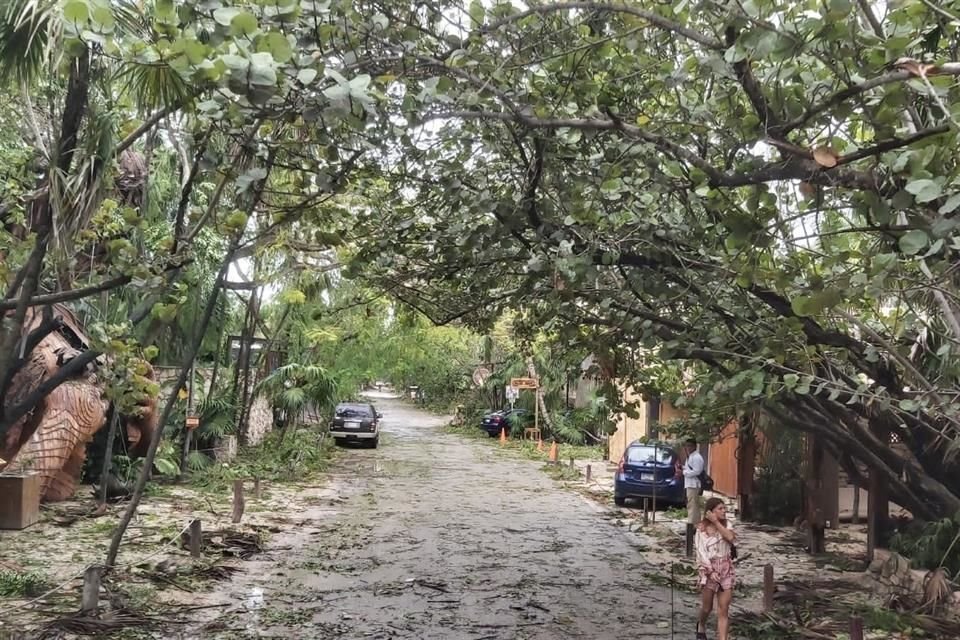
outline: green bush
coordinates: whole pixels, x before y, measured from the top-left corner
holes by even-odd
[[[327,468],[334,452],[333,440],[324,432],[313,429],[290,430],[285,437],[282,432],[272,432],[257,446],[244,448],[233,462],[213,465],[191,476],[191,483],[202,488],[222,489],[230,485],[234,479],[245,479],[257,477],[266,480],[281,482],[301,480]]]
[[[44,575],[35,571],[28,571],[24,572],[0,569],[0,596],[7,597],[37,597],[49,588],[48,581]]]
[[[769,444],[759,456],[755,472],[754,491],[752,502],[754,517],[757,521],[780,525],[791,524],[797,515],[803,511],[803,487],[802,462],[805,458],[803,436],[772,424],[766,424],[764,429],[765,441]]]
[[[960,578],[960,512],[952,517],[930,522],[915,521],[894,535],[891,540],[891,548],[911,560],[915,568],[932,570],[942,566],[953,580]]]

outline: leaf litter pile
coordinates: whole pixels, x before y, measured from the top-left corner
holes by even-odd
[[[934,613],[915,596],[899,593],[889,597],[882,609],[865,603],[866,592],[863,585],[843,579],[805,580],[778,583],[774,599],[774,613],[741,612],[734,615],[735,628],[755,639],[833,640],[838,637],[849,637],[851,617],[861,616],[867,637],[873,632],[882,632],[884,638],[896,638],[955,639],[960,620]]]
[[[108,598],[96,612],[73,611],[65,614],[61,611],[47,611],[55,616],[41,628],[38,638],[45,640],[60,638],[65,634],[99,637],[130,628],[160,627],[188,622],[182,617],[199,607],[177,607],[177,615],[172,617],[169,612],[149,614],[138,609],[122,584],[132,581],[145,580],[156,586],[171,587],[191,593],[199,583],[230,579],[241,568],[212,562],[196,562],[186,565],[167,559],[155,564],[151,563],[136,566],[132,572],[104,578],[103,587]],[[226,558],[247,560],[264,550],[265,532],[256,529],[252,532],[228,530],[203,532],[201,549],[204,553]],[[180,540],[181,547],[187,550],[190,546],[189,534],[184,533]]]
[[[265,533],[258,528],[251,532],[227,530],[215,531],[203,531],[201,548],[204,553],[217,553],[225,557],[234,557],[243,560],[248,560],[254,555],[264,552]],[[181,534],[180,544],[182,548],[188,550],[190,546],[190,537],[188,531]]]

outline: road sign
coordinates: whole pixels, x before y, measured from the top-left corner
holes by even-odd
[[[508,401],[512,402],[519,398],[519,389],[508,384],[505,388],[505,396]]]
[[[511,386],[520,389],[538,389],[538,380],[535,378],[511,378]]]

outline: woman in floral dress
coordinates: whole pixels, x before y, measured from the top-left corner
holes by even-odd
[[[707,619],[713,608],[715,598],[717,605],[717,640],[729,640],[729,609],[732,598],[735,578],[732,551],[737,536],[727,522],[724,502],[718,498],[711,498],[706,501],[704,519],[698,524],[694,542],[697,557],[701,603],[696,636],[697,640],[707,640],[706,631]]]

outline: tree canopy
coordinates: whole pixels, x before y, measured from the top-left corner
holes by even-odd
[[[112,310],[111,332],[74,371],[134,332],[145,349],[166,331],[180,343],[183,363],[213,343],[206,330],[238,260],[255,263],[253,289],[286,274],[337,271],[443,324],[459,323],[487,332],[504,308],[518,311],[515,331],[596,355],[616,378],[662,391],[697,391],[692,403],[730,411],[757,406],[788,426],[818,435],[856,478],[866,468],[887,480],[895,499],[921,517],[960,511],[957,276],[957,98],[959,6],[910,0],[885,3],[733,1],[524,3],[441,0],[414,3],[389,0],[131,2],[10,0],[0,25],[0,52],[7,89],[26,107],[20,122],[3,115],[0,142],[5,182],[0,243],[6,289],[0,348],[0,382],[16,371],[25,308],[55,301],[85,300],[102,317],[110,314],[90,296],[126,286],[127,307]],[[129,197],[125,151],[142,154],[156,209]],[[288,277],[283,287],[294,302],[305,284]],[[6,406],[0,432],[25,408]]]

